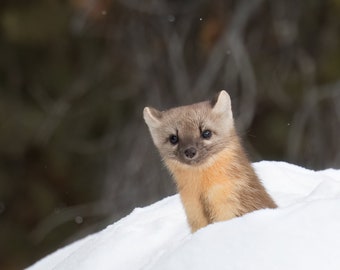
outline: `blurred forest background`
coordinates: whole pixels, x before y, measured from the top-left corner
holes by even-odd
[[[340,0],[315,0],[305,1],[283,0],[222,1],[218,0],[111,0],[2,0],[0,4],[0,269],[21,269],[61,246],[102,228],[130,212],[133,208],[147,205],[175,192],[175,187],[162,164],[142,118],[143,106],[150,105],[160,109],[206,100],[222,89],[227,89],[232,98],[233,108],[239,131],[252,160],[283,160],[317,170],[331,167],[340,168]]]

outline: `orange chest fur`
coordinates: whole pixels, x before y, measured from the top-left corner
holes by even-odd
[[[230,176],[228,177],[224,171],[220,168],[216,168],[214,166],[208,169],[196,171],[192,170],[184,170],[176,173],[175,179],[179,192],[187,194],[187,195],[192,194],[196,196],[201,196],[205,193],[207,195],[217,189],[222,189],[226,192],[231,189],[231,181]]]
[[[228,220],[252,211],[265,208],[275,208],[276,206],[261,184],[250,164],[238,147],[231,149],[227,149],[212,157],[202,166],[194,166],[184,165],[178,161],[165,160],[166,164],[173,175],[175,181],[186,213],[188,221],[193,232],[209,224],[220,221]]]
[[[184,192],[189,194],[193,193],[197,195],[208,194],[216,189],[224,189],[224,193],[225,192],[231,191],[233,185],[236,184],[233,180],[234,176],[232,170],[226,168],[228,164],[231,159],[230,153],[222,152],[216,157],[208,165],[195,167],[186,166],[184,167],[177,163],[171,164],[167,164],[175,179],[178,189],[180,193]]]
[[[226,169],[226,164],[223,166],[215,160],[215,163],[205,167],[206,168],[181,168],[176,171],[173,171],[174,176],[188,219],[190,225],[193,231],[205,226],[210,223],[221,220],[226,220],[232,218],[237,207],[234,203],[235,193],[235,186],[237,183],[233,177]]]

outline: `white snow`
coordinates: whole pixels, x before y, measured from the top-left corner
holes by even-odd
[[[267,189],[279,206],[278,209],[257,211],[229,221],[212,224],[191,235],[178,194],[144,208],[137,208],[129,215],[98,233],[89,236],[57,251],[39,261],[28,269],[33,270],[101,269],[144,270],[172,269],[176,270],[193,269],[231,269],[236,270],[252,269],[271,270],[340,269],[340,170],[329,169],[322,171],[313,171],[283,162],[262,161],[253,165]]]

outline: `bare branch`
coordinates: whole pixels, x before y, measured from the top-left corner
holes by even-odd
[[[219,40],[215,46],[194,87],[194,91],[200,95],[206,91],[211,86],[213,81],[224,63],[225,58],[229,51],[229,46],[237,45],[238,44],[237,40],[242,40],[243,31],[246,25],[253,14],[261,4],[262,4],[263,0],[248,1],[244,0],[239,3],[237,7],[230,25],[230,28],[226,27],[225,33],[221,36]]]
[[[31,234],[30,236],[36,243],[41,241],[53,230],[59,226],[67,222],[72,221],[77,223],[81,223],[83,218],[90,217],[96,217],[101,216],[103,217],[111,214],[109,208],[107,208],[108,202],[102,200],[101,202],[79,205],[67,208],[60,211],[52,214],[46,218],[42,221],[40,223]]]

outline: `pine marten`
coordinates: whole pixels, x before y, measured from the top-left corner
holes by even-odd
[[[240,140],[235,130],[230,98],[227,92],[222,90],[214,100],[174,108],[164,111],[159,111],[150,107],[144,108],[144,118],[149,129],[154,143],[158,149],[164,162],[175,180],[179,194],[185,210],[188,222],[193,232],[211,223],[228,220],[259,209],[277,207],[275,203],[264,188],[251,165],[241,145]]]

